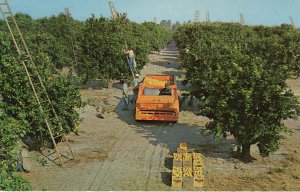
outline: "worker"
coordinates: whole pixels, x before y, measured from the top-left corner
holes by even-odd
[[[165,88],[161,89],[159,95],[171,95],[171,89],[168,88],[169,84],[168,86],[168,83],[165,83]]]
[[[135,57],[134,59],[134,53],[132,48],[130,48],[129,51],[124,52],[129,54],[129,61],[130,67],[133,72],[135,71],[135,63],[134,65],[135,59],[134,61]]]
[[[123,101],[124,99],[123,106],[123,110],[129,110],[128,106],[129,104],[129,98],[128,91],[129,93],[128,86],[128,82],[129,81],[125,80],[124,79],[122,87],[123,93],[122,91],[123,97]]]
[[[93,105],[96,109],[96,117],[104,119],[103,113],[104,114],[105,112],[104,107],[102,99],[100,99],[97,97],[95,97],[93,101]]]
[[[135,102],[138,94],[139,84],[139,79],[138,81],[139,75],[140,74],[136,74],[132,82],[133,90],[133,97],[131,101],[131,103]]]

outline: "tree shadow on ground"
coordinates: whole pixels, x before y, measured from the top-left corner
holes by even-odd
[[[122,98],[116,108],[116,112],[119,119],[123,121],[132,126],[137,133],[148,140],[150,144],[155,145],[161,145],[168,148],[170,154],[176,152],[178,145],[181,141],[185,141],[189,143],[191,149],[196,152],[200,152],[204,155],[208,157],[217,157],[227,159],[231,157],[229,156],[231,147],[234,142],[233,140],[222,140],[218,141],[214,139],[213,135],[209,134],[204,134],[205,128],[204,126],[199,126],[195,120],[191,120],[194,122],[188,123],[180,123],[176,123],[160,121],[135,121],[134,116],[134,104],[130,103],[129,107],[129,111],[123,111],[123,101]],[[132,95],[129,96],[132,98]]]
[[[85,90],[86,89],[100,89],[106,87],[104,83],[100,80],[92,79],[94,80],[90,80],[83,85],[82,84],[81,89]]]
[[[172,174],[171,172],[161,172],[161,175],[162,181],[165,185],[170,186],[171,186]]]
[[[170,156],[166,156],[168,157],[165,157],[164,163],[164,167],[171,170],[173,165],[173,158]]]

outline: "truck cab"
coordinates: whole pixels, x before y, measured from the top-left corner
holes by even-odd
[[[170,75],[146,75],[145,77],[139,86],[139,89],[136,102],[136,107],[135,120],[142,120],[163,121],[172,121],[177,122],[179,114],[179,103],[177,86],[175,77]]]

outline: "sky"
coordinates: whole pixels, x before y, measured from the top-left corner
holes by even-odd
[[[194,20],[196,10],[200,11],[200,22],[205,20],[206,11],[209,11],[210,21],[239,22],[240,18],[240,13],[243,13],[245,23],[249,25],[278,25],[284,23],[291,23],[289,17],[292,17],[296,26],[300,27],[300,0],[111,0],[114,4],[117,12],[123,13],[127,13],[129,19],[136,22],[153,21],[155,16],[158,23],[162,20],[171,20],[173,23],[177,21],[182,22],[190,20]],[[68,7],[73,17],[79,20],[85,20],[91,16],[91,14],[98,16],[110,17],[111,15],[108,4],[109,0],[7,0],[11,7],[13,12],[21,12],[29,14],[34,18],[39,18],[54,15],[64,11],[64,8]]]

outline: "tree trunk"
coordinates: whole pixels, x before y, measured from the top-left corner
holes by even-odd
[[[241,153],[242,157],[241,155],[242,160],[247,162],[251,160],[250,147],[252,145],[248,144],[243,144],[242,147],[242,155]]]
[[[108,89],[111,89],[114,81],[111,79],[109,79],[108,82],[108,87],[107,85]]]

